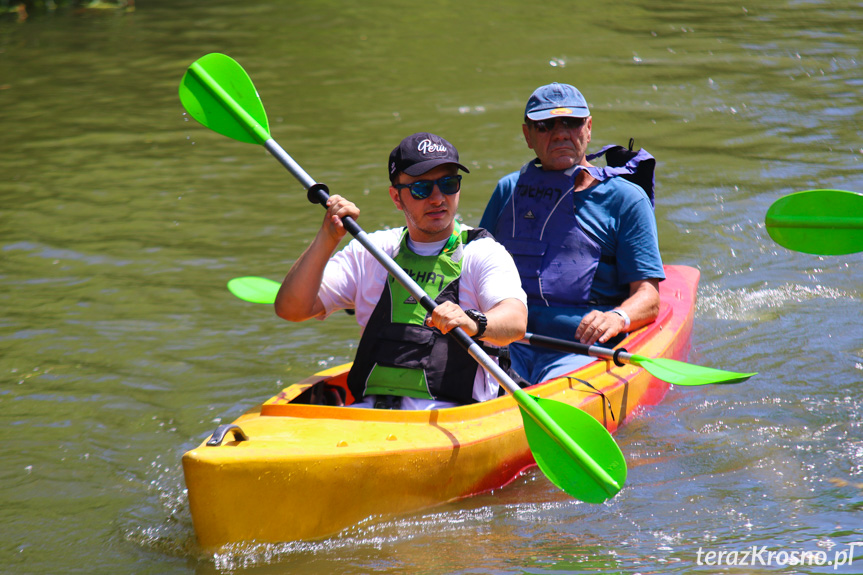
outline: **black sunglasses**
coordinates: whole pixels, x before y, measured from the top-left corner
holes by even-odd
[[[553,130],[556,123],[560,122],[565,130],[572,130],[577,129],[584,125],[586,118],[561,117],[563,118],[552,118],[536,121],[531,121],[534,128],[541,133],[545,133]]]
[[[441,192],[446,195],[452,195],[460,191],[460,187],[462,175],[450,175],[434,180],[421,180],[408,184],[393,184],[393,187],[400,191],[405,188],[409,189],[411,196],[415,199],[420,200],[428,198],[433,191],[435,185],[437,185]]]

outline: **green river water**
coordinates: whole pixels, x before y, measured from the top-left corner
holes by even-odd
[[[138,0],[134,11],[94,8],[0,17],[0,552],[0,573],[493,574],[863,573],[863,255],[820,257],[787,251],[772,242],[764,227],[764,213],[774,200],[794,191],[825,187],[863,192],[863,5],[859,1],[663,2],[350,2]],[[630,467],[627,488],[601,507],[578,503],[559,492],[535,469],[497,491],[399,518],[374,518],[327,540],[262,546],[207,556],[196,547],[179,458],[215,429],[299,378],[352,359],[359,330],[350,317],[288,325],[267,308],[239,302],[224,289],[228,279],[248,274],[280,279],[318,228],[323,212],[264,150],[219,136],[186,117],[176,93],[187,65],[208,52],[228,53],[248,70],[268,111],[273,136],[313,177],[358,203],[365,230],[401,224],[385,192],[387,153],[408,133],[431,130],[455,143],[468,167],[459,212],[466,223],[476,225],[497,179],[531,159],[519,128],[525,101],[535,87],[555,80],[574,84],[586,95],[594,117],[592,149],[633,139],[659,158],[656,213],[664,262],[695,266],[703,272],[689,362],[760,374],[743,385],[671,389],[662,404],[636,414],[616,435]],[[790,553],[820,552],[835,565],[791,565]],[[709,551],[738,552],[738,565],[706,563]],[[755,547],[778,553],[770,564],[766,553],[739,563]]]

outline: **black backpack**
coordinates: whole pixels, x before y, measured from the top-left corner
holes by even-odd
[[[622,146],[616,145],[605,146],[596,153],[588,155],[586,159],[591,161],[604,155],[608,167],[603,170],[608,176],[615,176],[619,175],[641,187],[647,194],[652,206],[655,206],[655,173],[656,161],[654,157],[642,148],[633,152],[634,139],[630,139],[628,149]]]

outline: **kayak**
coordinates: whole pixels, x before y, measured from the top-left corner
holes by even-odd
[[[377,410],[346,407],[353,400],[346,384],[350,363],[323,371],[292,385],[229,424],[219,426],[200,446],[185,453],[182,460],[193,524],[200,547],[209,550],[240,542],[271,543],[315,539],[335,534],[372,516],[383,518],[415,511],[503,487],[535,464],[524,433],[522,415],[510,394],[482,403],[431,411]],[[599,360],[562,377],[525,388],[531,395],[555,400],[581,408],[613,433],[638,408],[660,402],[671,385],[635,365]],[[689,350],[700,271],[687,266],[665,266],[666,280],[660,283],[660,311],[657,321],[628,335],[619,347],[646,357],[685,360]]]

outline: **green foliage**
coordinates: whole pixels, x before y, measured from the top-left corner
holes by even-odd
[[[22,22],[33,16],[42,15],[60,10],[69,10],[73,13],[80,13],[84,11],[109,10],[117,10],[134,11],[135,0],[0,0],[0,16],[13,17]]]

